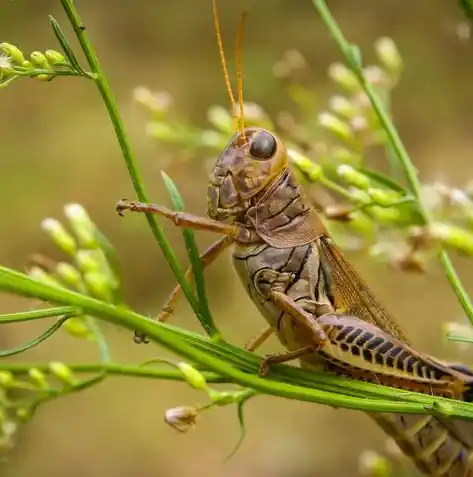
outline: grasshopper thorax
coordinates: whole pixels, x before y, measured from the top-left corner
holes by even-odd
[[[265,190],[286,172],[288,168],[288,163],[286,149],[278,137],[265,129],[257,128],[245,128],[244,132],[235,134],[217,160],[211,174],[208,192],[208,215],[212,218],[219,220],[233,216],[234,217],[244,213],[248,208],[252,206]]]

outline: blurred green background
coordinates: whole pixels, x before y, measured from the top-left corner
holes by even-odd
[[[180,384],[112,378],[94,389],[57,401],[43,408],[23,432],[10,464],[1,471],[10,476],[84,476],[95,477],[162,476],[342,476],[355,474],[359,454],[366,449],[385,450],[385,435],[363,414],[266,397],[257,398],[246,407],[248,435],[241,449],[229,463],[222,462],[239,437],[235,408],[216,409],[202,416],[196,429],[181,436],[163,423],[163,413],[167,408],[201,402],[205,397]],[[51,83],[25,79],[1,91],[0,138],[1,216],[0,263],[23,270],[32,251],[60,257],[38,225],[47,216],[62,218],[62,206],[71,202],[81,202],[118,249],[125,272],[128,302],[137,310],[153,316],[173,286],[172,276],[142,217],[130,215],[121,220],[113,210],[117,199],[134,196],[109,119],[93,83],[78,78],[59,78]],[[137,85],[171,92],[180,115],[205,125],[205,110],[210,104],[228,104],[212,24],[210,0],[174,1],[117,0],[113,2],[80,1],[76,2],[118,99],[147,186],[155,202],[167,201],[159,173],[163,165],[180,189],[191,212],[205,214],[208,156],[198,155],[188,162],[170,158],[144,133],[146,114],[132,101],[132,91]],[[455,2],[420,0],[413,2],[332,0],[329,4],[349,39],[358,43],[369,60],[374,39],[386,35],[395,38],[407,66],[394,96],[395,120],[424,181],[439,181],[462,188],[473,176],[472,148],[473,46],[465,36],[467,28]],[[236,25],[242,9],[249,12],[244,51],[245,99],[260,103],[269,113],[295,109],[271,69],[285,49],[297,48],[307,57],[322,108],[335,89],[325,75],[329,64],[341,58],[309,0],[219,1],[227,55],[232,56]],[[464,322],[463,315],[439,268],[433,265],[426,276],[409,276],[350,254],[350,257],[383,301],[392,309],[419,347],[441,358],[471,363],[472,355],[443,340],[441,324],[446,321]],[[235,277],[228,254],[206,272],[212,309],[227,338],[241,345],[264,324]],[[1,39],[18,45],[24,52],[58,48],[46,15],[51,14],[66,26],[59,0],[16,0],[0,4]],[[64,361],[91,361],[94,348],[61,332],[44,345],[21,356],[21,360],[32,362],[60,359]],[[152,345],[136,346],[127,332],[108,329],[115,359],[135,362],[165,353]],[[12,346],[39,333],[42,324],[2,326],[1,347]],[[175,323],[197,331],[196,320],[183,302],[175,315]],[[2,313],[35,305],[4,294],[1,298]],[[467,287],[472,288],[471,262],[456,260]],[[180,233],[166,224],[170,238],[180,245]],[[202,247],[214,238],[205,233],[198,236]],[[280,349],[274,339],[263,350]]]

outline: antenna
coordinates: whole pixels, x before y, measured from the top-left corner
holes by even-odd
[[[240,112],[239,121],[238,120],[240,132],[243,136],[243,139],[245,139],[244,129],[245,131],[244,116],[243,86],[243,69],[242,64],[243,42],[243,36],[247,15],[246,11],[242,13],[237,33],[236,51],[237,73],[237,86],[238,100]]]
[[[214,25],[217,38],[220,57],[223,72],[227,90],[232,108],[232,112],[234,123],[234,130],[238,132],[241,121],[238,116],[237,106],[231,85],[229,76],[228,69],[223,46],[218,15],[217,4],[216,5],[217,0],[212,0],[212,6]]]

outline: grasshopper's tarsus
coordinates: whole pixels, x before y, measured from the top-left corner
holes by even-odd
[[[315,349],[311,346],[307,346],[293,351],[289,351],[267,355],[264,357],[259,369],[259,375],[264,378],[269,373],[270,367],[275,364],[280,364],[295,360],[307,355],[315,352]]]
[[[143,333],[138,331],[134,331],[133,341],[137,344],[147,344],[150,342],[147,336]]]

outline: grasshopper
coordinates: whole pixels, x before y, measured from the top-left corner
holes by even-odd
[[[302,367],[310,369],[322,369],[356,379],[467,401],[473,400],[473,372],[463,365],[446,364],[415,350],[394,317],[378,302],[373,293],[333,241],[322,221],[305,196],[290,167],[285,146],[275,134],[264,129],[244,127],[241,63],[241,46],[244,17],[240,25],[237,46],[239,115],[230,82],[220,32],[216,4],[213,0],[214,19],[223,71],[233,111],[236,132],[215,163],[208,188],[208,218],[174,210],[158,205],[122,200],[116,205],[120,215],[125,210],[154,213],[172,220],[176,226],[210,231],[223,236],[200,255],[203,266],[209,266],[227,248],[232,247],[234,267],[250,297],[269,324],[260,335],[246,346],[252,352],[274,333],[288,351],[263,357],[260,373],[266,375],[272,365],[299,359]],[[473,439],[459,429],[461,422],[445,420],[436,416],[371,413],[371,417],[391,436],[424,474],[437,477],[456,477],[473,476]],[[158,319],[163,322],[174,310],[180,289],[177,285]],[[192,279],[190,268],[185,276]]]

